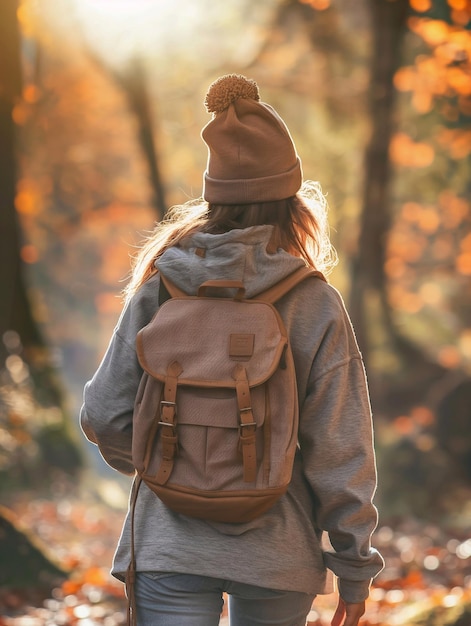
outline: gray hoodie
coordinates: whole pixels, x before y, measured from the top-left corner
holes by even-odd
[[[382,557],[370,545],[371,535],[377,523],[377,513],[372,501],[376,486],[371,414],[364,369],[350,322],[339,293],[324,281],[312,276],[296,287],[276,304],[287,329],[296,366],[300,407],[299,450],[296,457],[291,484],[286,494],[266,513],[252,522],[244,524],[221,524],[194,519],[171,512],[143,483],[138,494],[135,523],[135,535],[137,570],[165,573],[193,573],[276,589],[317,594],[324,590],[328,567],[338,576],[340,593],[346,602],[359,602],[367,598],[370,581],[383,567]],[[81,424],[86,437],[97,445],[108,464],[122,473],[134,474],[131,453],[133,404],[142,371],[136,357],[135,342],[138,331],[149,322],[158,307],[159,277],[158,273],[142,286],[123,311],[103,360],[94,376],[85,387]],[[165,252],[157,263],[159,271],[189,294],[195,294],[198,286],[207,279],[243,280],[248,298],[257,295],[302,265],[304,261],[281,250],[273,254],[267,252],[272,226],[258,226],[217,235],[199,233]],[[130,517],[128,512],[113,564],[112,574],[122,580],[130,559]],[[332,547],[323,550],[320,539],[323,531],[327,532]],[[202,247],[205,251],[204,257],[196,253]]]

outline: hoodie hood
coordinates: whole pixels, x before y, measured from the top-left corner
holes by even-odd
[[[199,285],[208,280],[235,280],[242,281],[246,288],[246,297],[251,298],[269,288],[305,264],[303,260],[279,249],[274,253],[267,252],[273,229],[272,225],[266,225],[232,230],[222,234],[197,233],[181,241],[179,245],[168,249],[156,262],[157,269],[178,287],[190,295],[196,295]]]

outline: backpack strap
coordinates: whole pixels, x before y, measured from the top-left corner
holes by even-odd
[[[326,278],[320,271],[304,266],[292,273],[271,287],[257,295],[254,299],[263,301],[272,304],[280,299],[299,283],[310,276],[317,277],[326,282]],[[184,297],[189,295],[182,290],[160,272],[161,288],[162,286],[159,302],[160,305],[167,299],[175,297]],[[231,285],[222,285],[226,287]]]
[[[169,478],[173,468],[175,455],[177,450],[176,417],[177,412],[176,403],[176,397],[178,382],[178,377],[182,371],[181,365],[176,361],[169,365],[164,385],[163,399],[160,404],[160,419],[159,424],[161,427],[162,461],[156,476],[156,482],[160,485],[164,485]]]
[[[233,374],[236,384],[236,391],[240,422],[239,425],[239,448],[242,452],[243,466],[243,478],[244,482],[255,482],[257,470],[256,449],[256,424],[251,405],[251,397],[249,384],[246,369],[239,364],[235,368]]]
[[[135,513],[138,494],[142,480],[140,476],[136,474],[134,480],[131,491],[130,512],[131,510],[131,555],[130,562],[125,575],[125,585],[127,601],[127,626],[136,626],[136,606],[135,591],[136,569],[135,544]]]
[[[317,277],[326,282],[327,282],[326,278],[321,272],[305,266],[303,266],[274,285],[266,290],[255,296],[254,299],[259,300],[273,304],[306,278],[310,276]]]
[[[159,304],[168,299],[175,297],[184,297],[189,295],[183,291],[167,278],[160,272],[159,273],[162,288],[164,288],[161,300],[159,298]]]

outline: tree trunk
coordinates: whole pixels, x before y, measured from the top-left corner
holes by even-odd
[[[34,317],[28,297],[21,258],[21,231],[15,207],[16,177],[15,126],[13,116],[14,108],[21,96],[21,76],[20,35],[16,16],[17,0],[3,0],[0,4],[0,294],[0,426],[8,430],[16,422],[16,431],[25,430],[25,442],[34,435],[37,445],[36,466],[30,457],[25,465],[30,468],[27,477],[22,474],[23,455],[15,465],[13,452],[9,449],[7,455],[11,466],[0,467],[0,482],[3,490],[8,490],[10,482],[16,486],[17,470],[21,478],[20,483],[39,476],[46,482],[50,479],[48,468],[60,467],[72,473],[80,466],[81,460],[77,445],[72,439],[67,427],[64,406],[64,395],[55,371],[51,365],[48,349]],[[62,420],[51,425],[38,423],[30,424],[28,412],[45,407],[61,408]],[[30,378],[15,379],[15,369],[18,365],[18,356],[30,367],[22,370],[30,374]],[[57,459],[50,459],[53,441],[61,451],[67,450],[68,454]],[[13,365],[9,366],[8,357],[14,355]],[[16,399],[21,395],[24,403]],[[19,417],[22,426],[17,426]]]
[[[21,241],[20,229],[14,203],[16,179],[15,128],[12,115],[14,107],[21,95],[21,77],[20,40],[16,14],[17,0],[4,0],[0,6],[0,291],[2,295],[2,304],[0,308],[0,336],[3,340],[0,345],[0,356],[3,362],[7,353],[5,342],[9,338],[4,334],[8,331],[16,331],[25,349],[44,347],[44,342],[32,315],[27,296],[20,255]]]
[[[371,134],[364,161],[365,175],[363,193],[363,206],[360,222],[360,232],[357,252],[352,264],[352,290],[350,298],[350,311],[361,350],[366,362],[369,356],[368,317],[368,306],[371,293],[376,292],[380,297],[382,307],[387,306],[385,295],[386,280],[384,270],[386,240],[391,223],[390,190],[391,168],[389,156],[389,147],[394,128],[395,89],[393,83],[393,77],[400,64],[400,53],[409,6],[408,0],[368,0],[371,13],[372,47],[371,56],[371,79],[369,95],[369,104],[371,120]]]
[[[409,8],[409,0],[368,0],[371,12],[373,43],[371,55],[371,80],[369,96],[371,123],[371,136],[365,154],[365,175],[363,193],[363,203],[357,252],[352,262],[352,288],[349,307],[361,351],[368,368],[370,349],[374,342],[369,330],[379,324],[392,351],[399,359],[404,372],[403,379],[395,384],[388,390],[382,390],[378,379],[370,369],[370,387],[379,405],[399,407],[399,402],[404,409],[420,401],[425,389],[444,375],[445,369],[426,355],[421,349],[398,331],[395,325],[387,293],[387,280],[384,269],[386,258],[386,243],[391,224],[391,199],[390,194],[391,168],[389,148],[394,129],[394,114],[396,95],[393,79],[401,61],[401,46],[406,27]]]
[[[153,202],[157,215],[158,222],[162,219],[167,210],[164,185],[161,177],[157,151],[154,139],[154,128],[150,108],[150,103],[145,80],[145,73],[141,63],[136,60],[131,62],[126,71],[121,73],[115,72],[114,77],[125,93],[131,110],[137,118],[139,129],[139,140],[143,153],[148,165],[150,181],[153,192]]]

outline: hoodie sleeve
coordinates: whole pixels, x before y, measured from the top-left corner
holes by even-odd
[[[150,321],[158,306],[158,279],[152,277],[125,306],[102,361],[93,377],[86,385],[84,391],[84,399],[80,414],[80,424],[87,439],[98,446],[101,454],[106,462],[121,473],[130,475],[134,473],[134,467],[132,463],[132,418],[135,399],[143,371],[138,361],[135,346],[137,333]]]
[[[330,318],[314,360],[301,413],[299,437],[305,475],[313,490],[317,501],[317,522],[320,528],[328,533],[333,550],[324,552],[325,564],[339,579],[339,593],[346,602],[360,602],[367,598],[371,580],[383,568],[383,561],[379,553],[371,547],[371,536],[377,524],[377,512],[372,502],[376,487],[376,469],[373,442],[373,431],[370,404],[363,364],[348,316],[339,297],[334,307],[334,316]]]

